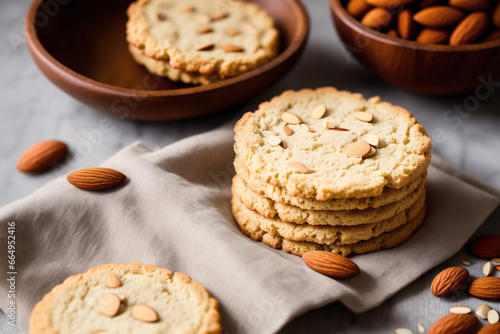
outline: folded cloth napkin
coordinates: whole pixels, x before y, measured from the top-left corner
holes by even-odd
[[[77,189],[60,176],[29,196],[0,208],[1,264],[2,275],[10,271],[7,265],[7,241],[8,222],[15,222],[16,250],[15,276],[17,325],[27,331],[30,310],[42,296],[70,275],[84,272],[90,267],[108,263],[142,262],[186,273],[205,286],[219,302],[224,330],[230,333],[274,333],[296,315],[335,301],[340,301],[354,312],[363,312],[380,304],[427,271],[456,253],[499,203],[495,189],[484,187],[477,181],[434,157],[427,179],[428,217],[422,228],[407,242],[397,248],[351,257],[361,268],[361,274],[354,279],[334,280],[310,270],[300,258],[253,241],[241,233],[232,217],[230,207],[230,185],[233,172],[232,127],[225,126],[213,131],[182,140],[155,152],[138,142],[127,147],[101,165],[121,171],[128,176],[127,182],[119,188],[103,192],[90,192]],[[0,307],[7,313],[12,298],[8,298],[9,282],[2,278],[0,282]]]

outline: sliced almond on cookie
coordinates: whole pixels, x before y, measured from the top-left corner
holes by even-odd
[[[269,144],[273,146],[277,146],[281,144],[281,140],[278,136],[274,135],[271,135],[266,138]]]
[[[293,130],[289,127],[286,125],[284,125],[283,128],[283,132],[284,132],[286,136],[291,136],[293,134]]]
[[[215,45],[212,43],[208,43],[201,45],[195,50],[200,51],[208,51],[213,49]]]
[[[245,49],[239,46],[231,45],[223,45],[219,47],[226,52],[243,52],[244,50]]]
[[[192,6],[185,6],[180,9],[181,12],[186,13],[194,12],[197,10]]]
[[[204,34],[208,33],[213,32],[213,29],[209,27],[206,27],[202,28],[199,30],[198,31],[199,34]]]
[[[136,319],[143,322],[157,322],[159,318],[158,315],[154,309],[146,305],[142,304],[137,304],[139,305],[134,305],[131,310],[132,316]]]
[[[122,286],[121,280],[120,279],[116,274],[112,273],[108,273],[105,277],[105,283],[106,287],[114,289],[119,287]]]
[[[240,33],[239,30],[236,29],[231,27],[228,27],[224,30],[227,35],[231,36],[235,36],[239,34]]]
[[[115,294],[111,293],[107,293],[100,297],[97,302],[97,307],[100,314],[110,317],[114,317],[118,312],[121,305],[121,301],[119,297]]]
[[[303,163],[299,162],[288,162],[287,165],[287,167],[293,168],[301,170],[307,170],[307,168]]]
[[[214,21],[220,20],[228,17],[229,15],[230,14],[218,11],[215,11],[210,14],[210,17],[213,22]]]
[[[374,116],[371,113],[363,111],[357,111],[359,112],[354,112],[354,117],[359,120],[365,122],[370,122],[372,121]]]
[[[330,122],[326,120],[325,119],[322,123],[323,126],[329,130],[333,130],[336,129],[335,125],[334,125]]]
[[[319,105],[313,109],[310,115],[311,118],[316,119],[321,119],[325,114],[327,109],[326,105],[322,104],[320,105]]]
[[[302,122],[301,118],[296,114],[291,112],[283,112],[283,114],[281,116],[282,120],[289,124],[293,124],[293,125],[297,124],[301,124]]]
[[[307,125],[303,123],[302,122],[301,126],[305,131],[310,132],[314,132],[314,130],[312,129]]]
[[[367,156],[370,152],[372,147],[368,144],[364,142],[355,142],[353,143],[348,144],[342,148],[342,152],[350,157],[363,157]]]
[[[362,137],[363,142],[364,141],[370,145],[374,147],[378,147],[379,143],[379,137],[375,135],[371,134],[368,134]]]

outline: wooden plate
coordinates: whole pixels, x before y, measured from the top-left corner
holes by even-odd
[[[219,111],[239,103],[259,93],[282,78],[296,63],[305,46],[309,29],[309,21],[305,10],[299,0],[254,0],[273,17],[281,34],[279,56],[261,67],[233,78],[216,83],[203,86],[191,86],[173,82],[150,74],[141,66],[135,63],[128,52],[125,37],[126,10],[131,0],[76,0],[60,2],[45,0],[35,0],[28,11],[25,27],[29,49],[36,63],[43,73],[57,86],[77,99],[103,112],[112,114],[118,117],[142,120],[158,121],[188,118]]]

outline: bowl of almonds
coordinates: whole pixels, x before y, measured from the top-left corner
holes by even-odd
[[[500,84],[500,1],[493,0],[329,0],[335,27],[348,52],[356,58],[379,77],[393,84],[418,93],[437,95],[449,95],[476,92],[482,87],[490,92]]]

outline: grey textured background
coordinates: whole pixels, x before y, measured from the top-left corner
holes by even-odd
[[[76,101],[51,84],[41,73],[32,60],[25,45],[22,26],[30,0],[1,0],[0,7],[0,109],[0,206],[27,195],[56,176],[66,173],[68,170],[34,176],[25,175],[16,171],[15,162],[24,149],[37,141],[50,138],[62,139],[75,148],[88,139],[86,134],[91,133],[103,119],[111,119],[115,128],[92,145],[92,149],[84,154],[74,154],[68,162],[70,168],[75,169],[96,165],[123,147],[139,139],[151,147],[163,146],[190,135],[212,129],[248,110],[254,109],[259,103],[285,90],[332,85],[339,88],[362,93],[366,96],[380,95],[383,99],[402,106],[412,111],[430,134],[435,151],[456,165],[490,184],[500,187],[500,87],[465,118],[448,110],[467,101],[467,95],[446,98],[417,95],[392,86],[380,80],[362,67],[343,48],[334,32],[326,0],[309,0],[305,2],[310,14],[312,28],[307,50],[296,68],[277,85],[239,107],[210,116],[193,120],[159,123],[149,123],[114,119],[98,112]],[[448,266],[460,264],[460,259],[470,259],[474,264],[470,269],[473,276],[481,276],[482,261],[463,251],[422,277],[379,307],[363,314],[353,314],[340,304],[330,305],[298,317],[284,329],[283,333],[298,333],[309,331],[320,333],[392,333],[397,327],[408,327],[416,332],[416,325],[418,321],[427,328],[438,318],[448,313],[448,308],[455,305],[467,305],[474,308],[484,303],[461,292],[445,300],[433,297],[429,291],[430,282],[439,271]],[[498,209],[477,234],[500,233],[500,213]],[[0,319],[0,333],[18,333],[15,329],[6,324],[4,314]],[[499,309],[499,303],[487,302]]]

